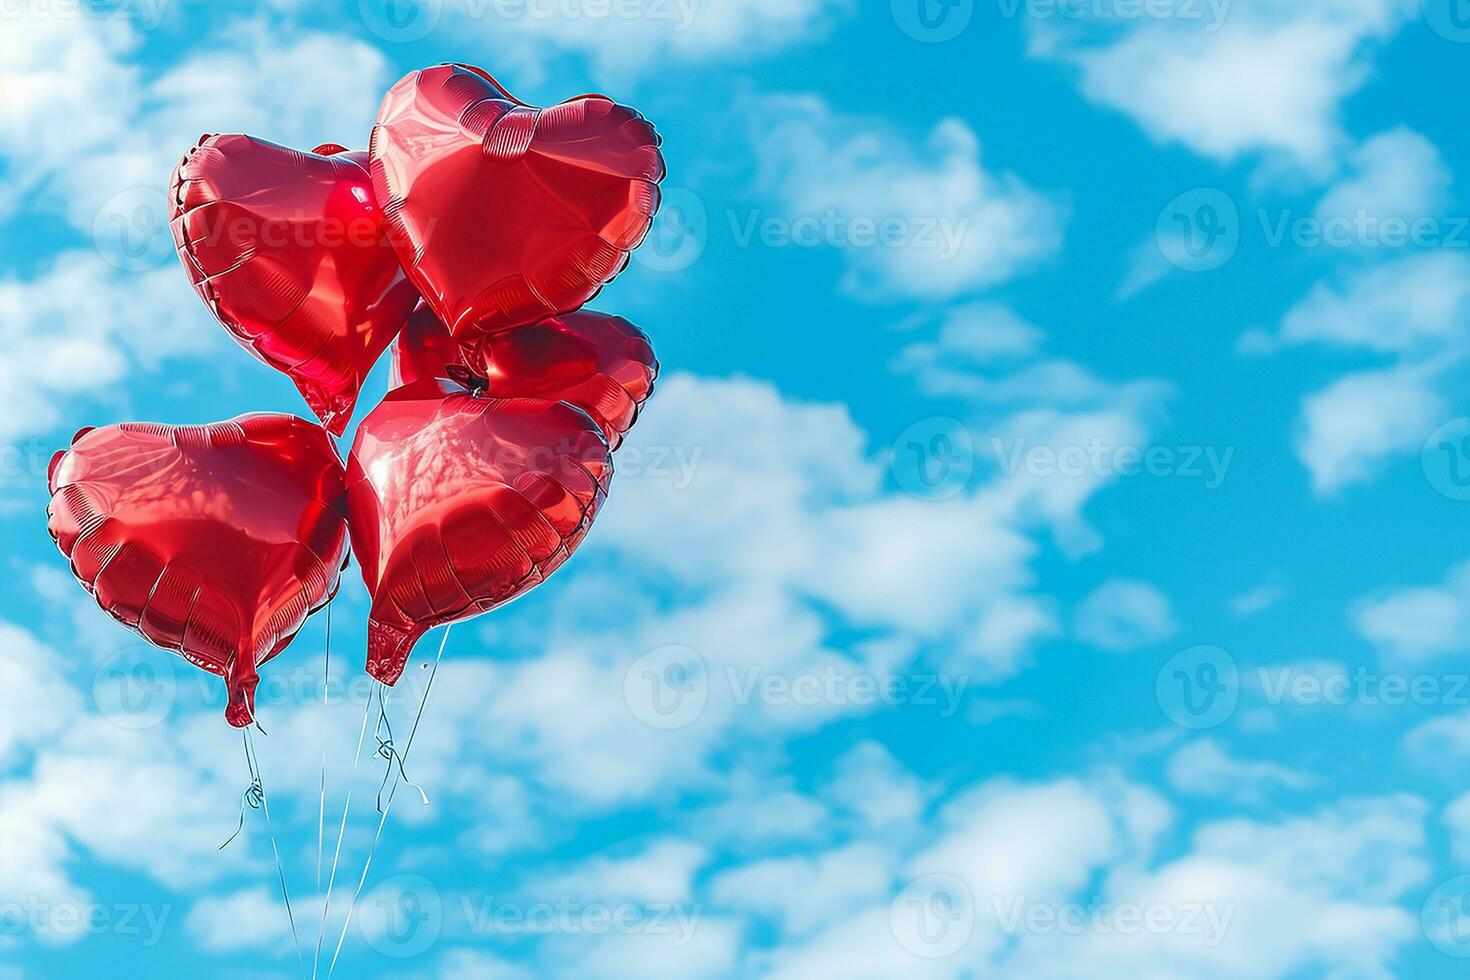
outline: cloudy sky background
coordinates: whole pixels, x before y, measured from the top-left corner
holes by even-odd
[[[223,852],[249,778],[217,684],[132,638],[91,606],[44,533],[45,463],[78,427],[135,419],[195,424],[262,408],[305,413],[292,386],[233,345],[190,291],[163,225],[163,189],[174,160],[204,132],[243,131],[289,145],[365,144],[381,94],[408,69],[448,60],[475,62],[539,105],[596,89],[638,106],[662,131],[669,165],[665,207],[649,244],[595,305],[643,325],[666,365],[658,392],[623,450],[609,505],[577,559],[524,602],[454,630],[408,768],[433,801],[399,793],[338,966],[352,977],[1339,978],[1459,976],[1470,947],[1470,620],[1470,229],[1463,102],[1470,10],[1459,0],[618,0],[269,2],[18,0],[0,5],[0,510],[10,582],[0,610],[0,978],[95,976],[101,971],[286,977],[300,972],[262,814]],[[327,890],[317,868],[320,761],[327,754],[327,864],[345,792],[355,793],[324,942],[329,957],[374,834],[381,759],[351,764],[370,689],[360,670],[367,602],[354,568],[333,608],[332,691],[322,709],[323,615],[265,672],[257,746],[309,970]],[[402,740],[429,675],[414,665],[388,707]]]

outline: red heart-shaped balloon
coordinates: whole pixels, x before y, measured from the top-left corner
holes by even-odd
[[[431,310],[421,307],[395,342],[392,358],[394,386],[421,380],[447,377],[485,390],[489,396],[501,398],[527,397],[569,402],[588,413],[603,431],[611,447],[616,449],[652,392],[660,368],[648,337],[624,318],[583,310],[490,335],[465,349],[459,346]]]
[[[665,174],[657,133],[637,112],[601,96],[583,96],[544,110],[517,101],[481,70],[461,65],[443,65],[411,73],[391,89],[382,106],[369,148],[374,187],[386,213],[390,236],[408,273],[432,309],[460,340],[575,310],[587,302],[626,265],[629,253],[645,238],[659,203],[658,184]]]
[[[82,430],[50,463],[49,531],[82,584],[108,614],[152,642],[225,679],[229,693],[226,718],[241,728],[253,720],[257,668],[284,650],[309,615],[335,594],[347,553],[343,506],[344,470],[323,428],[287,414],[255,414],[200,427],[132,423]]]
[[[198,294],[240,344],[293,380],[311,409],[333,433],[341,435],[352,414],[363,381],[418,302],[417,290],[407,279],[385,234],[383,215],[373,196],[365,152],[351,153],[332,143],[308,154],[244,135],[207,136],[178,164],[171,182],[172,229],[178,251]]]
[[[371,675],[389,686],[397,681],[416,640],[431,627],[463,620],[508,602],[539,584],[567,559],[584,538],[606,494],[612,475],[611,450],[588,415],[565,403],[538,400],[484,398],[426,381],[394,390],[360,424],[348,465],[347,496],[352,545],[371,599],[367,667]]]

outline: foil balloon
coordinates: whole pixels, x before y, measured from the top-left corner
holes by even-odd
[[[206,136],[178,165],[171,180],[171,226],[177,250],[198,294],[240,344],[294,381],[312,411],[334,434],[341,435],[351,416],[364,379],[418,302],[417,291],[405,277],[385,234],[382,214],[373,196],[366,156],[329,143],[308,154],[243,135]]]
[[[586,535],[606,495],[612,472],[611,454],[599,429],[584,412],[564,403],[540,400],[484,398],[452,385],[423,381],[394,390],[360,424],[348,465],[347,502],[352,545],[371,599],[366,670],[385,685],[396,683],[416,641],[432,627],[462,620],[505,604],[542,582],[571,555]]]
[[[653,389],[659,367],[648,336],[624,318],[590,311],[579,311],[493,334],[462,350],[432,311],[421,307],[395,342],[392,358],[394,385],[434,378],[451,378],[500,398],[526,397],[566,401],[585,411],[600,426],[612,449],[617,449]]]
[[[390,237],[408,273],[433,310],[460,341],[580,308],[625,267],[630,253],[645,238],[660,201],[658,186],[665,172],[656,132],[637,112],[598,95],[583,96],[544,110],[519,102],[482,70],[460,65],[443,65],[410,73],[391,90],[382,105],[369,148],[374,187],[387,218]]]
[[[50,463],[48,529],[79,580],[104,611],[157,646],[177,652],[189,662],[224,679],[228,690],[226,717],[237,728],[252,721],[259,666],[283,651],[309,615],[334,595],[347,554],[343,507],[344,471],[326,432],[315,424],[288,415],[256,414],[209,425],[190,426],[132,423],[83,430]]]
[[[421,305],[408,321],[391,347],[389,385],[391,389],[426,381],[451,378],[451,372],[469,372],[463,350],[441,321],[427,305]]]

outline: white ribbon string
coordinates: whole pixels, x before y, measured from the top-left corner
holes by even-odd
[[[253,787],[258,787],[260,804],[265,817],[278,872],[285,906],[302,974],[305,975],[304,957],[290,899],[284,867],[271,820],[267,797],[262,781],[249,727],[244,730],[245,750]]]
[[[377,827],[362,874],[350,905],[329,967],[328,978],[332,976],[340,956],[357,903],[361,896],[386,824],[399,783],[395,778],[390,790]],[[452,624],[445,627],[437,654],[407,742],[399,762],[405,762],[410,752],[442,658],[452,626]]]

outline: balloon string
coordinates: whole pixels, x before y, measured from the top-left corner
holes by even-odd
[[[423,788],[408,778],[403,759],[395,749],[391,726],[388,719],[384,694],[386,686],[379,684],[376,690],[379,707],[379,716],[374,736],[378,746],[375,757],[382,758],[388,763],[378,792],[377,809],[380,814],[384,811],[383,794],[388,789],[389,779],[394,777],[395,765],[400,780],[418,791],[425,806],[430,802]]]
[[[326,891],[324,899],[313,965],[312,978],[316,980],[335,881],[338,869],[355,780],[350,780],[344,806]],[[354,775],[359,765],[372,701],[370,697],[365,703],[363,716],[353,764]]]
[[[267,797],[261,779],[258,762],[249,728],[245,728],[244,733],[245,754],[252,779],[252,790],[258,788],[260,807],[265,817],[277,868],[285,906],[302,974],[305,975],[305,965],[298,931],[295,922],[282,860],[271,820]]]
[[[341,931],[328,972],[328,979],[332,976],[341,953],[356,905],[361,896],[393,802],[398,784],[394,782],[380,816],[380,820],[371,845],[368,856]],[[410,752],[442,658],[452,626],[446,625],[431,672],[403,753],[404,761]]]
[[[251,784],[242,795],[239,820],[236,830],[219,846],[218,850],[222,851],[237,838],[243,830],[247,805],[250,810],[259,810],[263,802],[263,787],[257,778],[253,778]]]
[[[322,697],[322,740],[319,797],[318,851],[316,865],[316,886],[319,891],[321,887],[324,848],[325,804],[328,729],[327,718],[329,708],[328,701],[328,691],[330,680],[330,650],[332,626],[332,604],[328,603],[325,611],[326,615],[324,670]]]

